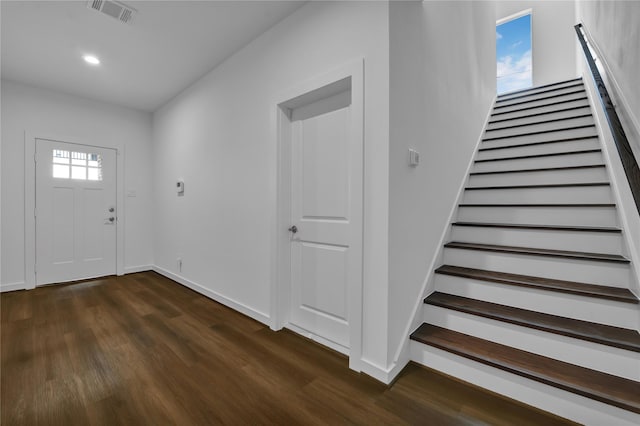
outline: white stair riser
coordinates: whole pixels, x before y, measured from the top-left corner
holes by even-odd
[[[559,106],[557,112],[550,112],[539,115],[535,115],[539,113],[524,114],[528,111],[524,111],[521,118],[507,119],[506,114],[505,117],[497,116],[487,124],[487,129],[497,128],[512,125],[516,125],[529,124],[545,120],[551,120],[574,117],[580,115],[591,113],[590,106],[586,104],[578,108],[577,109]]]
[[[574,251],[587,251],[596,253],[623,254],[622,234],[618,233],[548,230],[501,228],[462,226],[452,226],[452,241],[522,247],[527,247]]]
[[[497,126],[498,128],[494,130],[489,130],[485,131],[484,137],[488,138],[491,137],[499,137],[516,135],[518,134],[557,129],[561,129],[571,127],[594,124],[594,120],[592,116],[589,116],[545,123],[533,124],[524,126],[512,127],[514,123],[508,123],[501,126]],[[508,127],[506,128],[499,128],[501,127]]]
[[[565,152],[599,149],[601,148],[598,138],[589,138],[570,141],[554,143],[523,146],[516,146],[507,148],[479,151],[477,155],[476,160],[492,159],[499,158],[523,156]]]
[[[592,203],[599,204],[612,202],[612,194],[609,186],[590,186],[586,187],[560,187],[497,189],[487,189],[465,190],[463,198],[463,204],[476,203],[539,203],[543,204],[552,203]]]
[[[457,220],[467,222],[511,223],[516,224],[524,223],[546,225],[544,224],[563,225],[590,226],[615,227],[619,225],[616,211],[614,207],[501,207],[463,207],[459,207]]]
[[[435,289],[440,292],[533,311],[630,329],[638,329],[638,305],[610,300],[553,291],[490,282],[441,274],[435,274]]]
[[[616,287],[628,288],[631,280],[631,274],[629,264],[614,262],[587,260],[533,255],[492,252],[487,251],[450,248],[445,248],[443,264],[502,272],[579,282]]]
[[[560,184],[590,182],[600,182],[607,181],[608,177],[605,167],[592,168],[561,170],[551,170],[531,172],[505,173],[494,174],[472,175],[469,178],[468,187],[495,186],[503,185],[507,182],[513,185],[544,184]]]
[[[507,372],[415,341],[411,341],[410,346],[411,359],[420,364],[492,391],[509,397],[538,408],[575,421],[582,424],[593,425],[635,426],[640,423],[640,415],[591,399]]]
[[[529,90],[511,94],[505,94],[497,97],[497,102],[498,106],[502,101],[506,102],[510,100],[519,99],[534,99],[537,97],[548,96],[565,92],[568,90],[572,91],[584,89],[584,85],[580,82],[576,81],[577,82],[570,82],[542,88],[536,88]]]
[[[525,108],[550,107],[554,107],[558,105],[565,105],[563,104],[558,104],[558,102],[571,101],[578,100],[585,96],[585,92],[583,91],[580,93],[569,94],[549,99],[543,99],[531,102],[524,103],[520,103],[512,102],[507,106],[502,107],[499,105],[493,108],[495,113],[508,112],[512,112],[524,109]]]
[[[484,138],[480,148],[492,148],[500,146],[509,146],[519,144],[562,140],[574,138],[593,137],[597,137],[597,132],[595,127],[587,127],[583,128],[566,130],[558,130],[548,133],[541,133],[530,135],[509,137],[504,139],[488,140],[486,139],[493,136],[487,136]]]
[[[588,106],[588,99],[576,99],[571,101],[553,105],[535,107],[528,109],[512,111],[511,112],[498,110],[493,112],[490,121],[512,118],[519,118],[528,117],[532,114],[535,114],[543,112],[551,112],[575,107]]]
[[[435,306],[425,305],[423,309],[424,322],[529,352],[610,374],[635,380],[640,380],[640,359],[635,352],[629,351],[582,340],[537,330]]]
[[[550,156],[531,158],[513,159],[497,161],[484,161],[474,163],[472,171],[477,172],[512,170],[532,169],[537,168],[562,167],[590,165],[603,163],[603,158],[601,152],[590,152],[592,153],[570,154],[566,155]]]

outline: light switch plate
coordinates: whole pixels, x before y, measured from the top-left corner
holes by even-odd
[[[409,149],[409,165],[413,167],[415,167],[419,165],[420,157],[420,153],[413,149]]]

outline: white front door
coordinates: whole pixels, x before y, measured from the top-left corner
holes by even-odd
[[[36,139],[36,284],[40,285],[116,274],[116,230],[117,222],[116,199],[116,150],[41,139]]]
[[[292,223],[296,228],[296,233],[292,232],[291,263],[291,298],[290,323],[305,331],[318,340],[345,353],[349,352],[349,284],[361,279],[361,244],[358,240],[361,235],[357,227],[361,227],[361,189],[354,184],[354,173],[360,173],[361,151],[359,142],[354,148],[350,113],[352,107],[343,105],[338,109],[323,111],[323,105],[330,105],[334,102],[320,102],[305,107],[300,119],[296,119],[296,110],[292,115],[292,172],[291,189]]]

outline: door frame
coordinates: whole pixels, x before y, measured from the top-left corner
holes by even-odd
[[[363,275],[364,175],[364,59],[360,58],[296,85],[281,93],[273,102],[271,119],[277,152],[276,183],[276,208],[273,220],[271,292],[271,322],[270,327],[274,330],[279,330],[289,323],[291,284],[291,241],[288,229],[291,219],[291,153],[292,123],[290,119],[290,110],[285,106],[288,102],[314,91],[347,78],[351,78],[351,111],[352,147],[358,147],[362,168],[351,176],[360,190],[360,211],[355,214],[359,216],[360,223],[356,230],[356,239],[359,243],[357,261],[360,265],[361,272],[359,282],[349,284],[347,305],[349,314],[349,368],[361,372],[362,338]],[[329,342],[317,336],[304,333],[308,337],[321,343],[330,346]]]
[[[125,220],[124,209],[124,145],[108,146],[96,144],[90,139],[83,139],[69,136],[53,134],[52,132],[27,130],[24,134],[24,147],[25,173],[24,178],[25,186],[24,190],[25,198],[24,202],[25,244],[25,290],[34,289],[36,285],[36,222],[34,214],[36,203],[36,170],[35,159],[37,139],[43,139],[82,146],[116,150],[116,210],[117,214],[116,229],[116,275],[124,275],[124,224]]]

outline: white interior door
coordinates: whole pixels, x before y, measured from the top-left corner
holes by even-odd
[[[117,222],[116,199],[116,150],[41,139],[36,139],[36,284],[40,285],[116,274],[116,230]]]
[[[361,225],[361,189],[354,185],[354,173],[360,173],[361,151],[359,143],[354,147],[350,113],[352,107],[343,105],[339,97],[350,99],[350,91],[334,97],[334,101],[323,100],[307,105],[292,113],[292,172],[291,191],[292,223],[297,231],[291,233],[291,296],[290,323],[308,332],[333,347],[347,354],[349,349],[349,284],[361,280],[361,234],[358,229]]]

